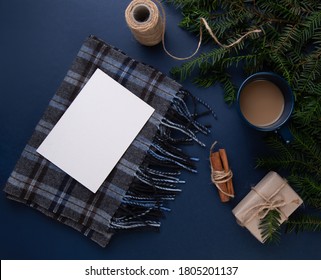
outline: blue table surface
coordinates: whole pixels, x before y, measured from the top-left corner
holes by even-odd
[[[197,87],[188,81],[182,81],[183,86],[210,104],[217,113],[218,119],[205,118],[212,126],[211,136],[201,138],[207,145],[206,149],[196,145],[187,148],[192,155],[199,157],[197,174],[182,173],[182,178],[187,182],[182,186],[183,192],[170,205],[172,211],[166,214],[159,232],[126,232],[115,235],[107,247],[102,248],[71,228],[57,222],[30,208],[7,199],[4,193],[0,193],[0,255],[1,259],[319,259],[321,255],[321,233],[283,234],[280,245],[259,243],[248,231],[237,224],[231,210],[268,171],[255,168],[255,158],[267,151],[263,138],[264,134],[254,130],[244,124],[239,116],[235,105],[229,106],[224,103],[222,90],[219,85],[206,89]],[[133,38],[125,22],[124,12],[130,0],[0,0],[0,72],[0,186],[3,187],[39,119],[62,80],[85,38],[92,34],[121,49],[133,58],[151,65],[168,75],[171,67],[182,64],[165,54],[160,45],[153,47],[144,47]],[[236,197],[231,203],[222,204],[219,200],[216,190],[210,182],[209,156],[209,147],[215,139],[226,148],[234,175]],[[165,5],[167,16],[167,26],[166,39],[168,49],[178,56],[186,56],[193,52],[198,42],[197,38],[177,26],[181,18],[180,11],[171,6]],[[239,85],[244,78],[236,70],[234,77]]]

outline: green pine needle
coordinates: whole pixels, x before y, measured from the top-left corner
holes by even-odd
[[[263,241],[263,242],[268,243],[279,243],[280,241],[281,234],[280,229],[280,212],[277,210],[270,210],[266,215],[261,221],[259,227]]]
[[[295,219],[288,220],[286,223],[286,232],[290,233],[293,232],[298,233],[303,231],[320,232],[321,230],[321,218],[319,217],[304,215],[302,215]]]

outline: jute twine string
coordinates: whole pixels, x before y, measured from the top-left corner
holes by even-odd
[[[299,204],[299,200],[297,199],[294,200],[289,202],[285,202],[285,200],[281,198],[277,198],[277,194],[286,186],[287,182],[285,181],[283,184],[278,187],[274,193],[269,197],[268,198],[254,188],[251,189],[265,201],[261,203],[253,206],[248,209],[245,214],[246,219],[242,222],[239,221],[239,222],[241,226],[245,226],[249,223],[255,218],[264,219],[269,212],[273,210],[277,210],[286,220],[288,218],[280,208],[292,203],[296,203]]]
[[[211,164],[211,180],[213,184],[217,187],[217,189],[225,195],[229,197],[234,198],[234,195],[226,192],[222,190],[222,188],[218,185],[224,183],[225,183],[232,179],[233,175],[233,174],[230,168],[228,171],[221,170],[223,171],[214,170],[213,166]],[[217,143],[217,141],[215,141],[212,145],[210,149],[210,155],[211,153]]]
[[[166,17],[165,11],[160,1],[156,0],[133,0],[126,9],[125,16],[126,21],[132,33],[138,42],[147,46],[152,46],[162,42],[163,49],[169,56],[177,60],[186,60],[191,58],[197,54],[201,45],[203,34],[203,25],[204,25],[209,34],[218,45],[223,48],[230,48],[240,43],[245,38],[251,34],[263,32],[261,29],[256,29],[249,31],[232,43],[228,45],[222,44],[215,35],[213,31],[210,27],[205,18],[200,18],[200,29],[199,31],[200,35],[198,44],[196,49],[190,56],[182,57],[175,56],[168,51],[165,45]],[[161,13],[161,15],[158,9],[159,6]]]

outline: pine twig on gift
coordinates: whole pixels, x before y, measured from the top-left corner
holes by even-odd
[[[259,227],[263,241],[263,242],[270,243],[279,243],[281,234],[280,227],[280,212],[277,210],[270,210],[266,215],[261,221]]]

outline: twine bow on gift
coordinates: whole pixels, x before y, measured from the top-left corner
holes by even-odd
[[[255,188],[252,188],[253,191],[263,199],[263,202],[259,204],[253,206],[247,210],[244,216],[245,217],[246,217],[243,222],[239,221],[238,221],[241,226],[245,226],[255,218],[259,218],[260,220],[264,219],[269,212],[273,210],[279,211],[278,212],[286,219],[288,218],[286,214],[281,210],[281,208],[287,205],[292,203],[296,203],[298,204],[300,203],[299,199],[295,199],[289,202],[287,202],[282,198],[277,198],[277,194],[286,186],[287,182],[288,181],[284,181],[284,183],[278,187],[274,193],[269,197],[267,198]]]

